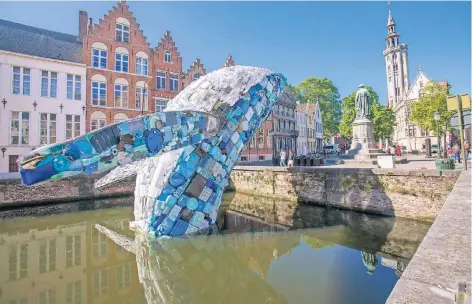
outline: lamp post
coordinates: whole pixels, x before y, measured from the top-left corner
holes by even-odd
[[[437,111],[435,111],[433,115],[434,115],[434,120],[436,121],[437,133],[437,142],[438,150],[436,156],[436,158],[440,158],[440,152],[441,146],[439,134],[439,127],[440,113]]]

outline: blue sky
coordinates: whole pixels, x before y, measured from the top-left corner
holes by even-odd
[[[386,84],[383,52],[388,12],[387,2],[142,2],[128,1],[129,6],[152,46],[156,46],[165,31],[169,30],[184,60],[184,71],[198,56],[209,71],[221,67],[229,54],[233,55],[237,64],[261,66],[283,73],[291,84],[297,84],[307,77],[328,77],[337,86],[342,96],[348,95],[361,83],[373,86],[384,104],[386,99]],[[428,77],[439,80],[449,79],[454,93],[471,93],[471,2],[440,2],[392,2],[391,7],[401,41],[408,44],[409,50],[410,82],[414,80],[420,64]],[[78,29],[78,10],[86,10],[96,23],[116,2],[0,2],[0,18],[26,24],[77,35]]]

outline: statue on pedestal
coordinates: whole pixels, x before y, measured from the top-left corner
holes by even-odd
[[[355,99],[356,119],[369,119],[370,115],[370,106],[369,104],[371,96],[370,94],[363,84],[361,84],[356,94]]]

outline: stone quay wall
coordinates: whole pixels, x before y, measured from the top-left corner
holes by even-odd
[[[95,189],[94,184],[97,180],[106,174],[100,174],[91,176],[82,175],[53,182],[44,182],[46,183],[30,186],[23,186],[20,179],[6,179],[0,180],[0,209],[5,208],[18,207],[56,202],[66,202],[118,196],[134,195],[135,185],[135,176],[131,177],[112,185],[99,189]]]
[[[234,167],[229,188],[234,191],[259,196],[272,197],[287,200],[297,201],[378,214],[408,218],[427,221],[433,221],[437,216],[461,171],[438,172],[434,170],[372,169],[350,169],[314,167],[316,168],[304,167],[281,168],[271,167]]]
[[[301,167],[285,168],[271,167],[237,166],[233,171],[230,183],[227,190],[284,200],[304,202],[366,212],[430,221],[435,219],[457,178],[459,171],[444,172],[428,171],[414,171],[395,169],[347,169],[315,167]],[[120,196],[134,195],[135,177],[133,176],[114,184],[98,189],[94,189],[94,183],[105,174],[90,176],[83,175],[67,179],[27,187],[22,185],[19,179],[0,180],[0,208],[5,208],[55,202],[63,202]]]

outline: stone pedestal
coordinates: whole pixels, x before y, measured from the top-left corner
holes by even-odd
[[[378,156],[386,154],[380,149],[376,149],[375,139],[374,139],[372,122],[368,119],[356,119],[353,123],[353,135],[351,147],[347,154],[348,158],[353,158],[359,160],[368,160],[377,158]]]

